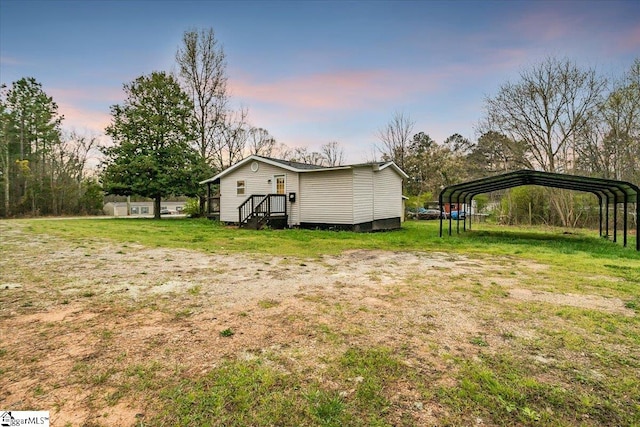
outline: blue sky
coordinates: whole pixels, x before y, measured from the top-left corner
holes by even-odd
[[[399,111],[409,115],[416,123],[415,132],[424,131],[440,143],[454,132],[475,140],[475,128],[483,113],[484,98],[495,95],[501,84],[518,80],[518,73],[549,56],[567,58],[585,67],[593,67],[606,76],[620,76],[640,54],[640,1],[305,1],[216,2],[212,1],[70,1],[0,0],[0,81],[6,85],[22,77],[35,77],[60,106],[65,127],[100,134],[110,119],[108,106],[125,100],[121,85],[156,70],[175,71],[175,53],[185,30],[213,28],[227,55],[229,83],[234,104],[248,107],[252,125],[266,128],[281,143],[318,150],[322,144],[336,140],[344,147],[349,162],[372,160],[378,131]]]

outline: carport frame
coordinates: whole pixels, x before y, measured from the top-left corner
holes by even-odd
[[[444,203],[464,203],[465,207],[470,205],[475,195],[527,185],[535,185],[593,193],[599,200],[599,232],[601,237],[609,238],[609,206],[613,204],[613,242],[617,242],[617,220],[618,204],[623,204],[624,228],[623,246],[627,247],[628,215],[628,203],[636,203],[636,250],[640,252],[640,204],[638,198],[640,191],[639,187],[629,182],[573,175],[553,173],[530,170],[517,171],[452,185],[445,188],[439,193],[439,203],[441,212],[440,223],[440,238],[443,234]],[[603,201],[606,208],[604,213],[605,219],[605,233],[603,236]],[[460,214],[456,220],[457,233],[460,233]],[[452,219],[449,215],[449,235],[452,234]],[[463,220],[463,230],[466,231],[467,225],[467,214]],[[471,216],[469,216],[469,229],[471,229]]]

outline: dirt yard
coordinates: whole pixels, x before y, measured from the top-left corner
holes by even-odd
[[[393,349],[408,348],[413,356],[406,363],[424,366],[437,381],[448,381],[445,354],[469,356],[481,350],[471,342],[477,336],[490,344],[481,351],[498,351],[507,344],[504,332],[521,337],[536,336],[535,321],[494,321],[505,304],[533,301],[587,308],[630,316],[634,314],[620,299],[580,294],[559,294],[520,285],[548,267],[507,258],[471,258],[440,253],[354,251],[318,259],[306,259],[244,255],[211,255],[192,251],[151,248],[100,241],[74,242],[28,234],[17,223],[0,222],[0,369],[0,409],[51,410],[52,426],[88,425],[123,426],[140,425],[154,407],[146,388],[120,387],[138,372],[154,372],[153,381],[175,375],[184,378],[200,376],[226,359],[248,359],[267,352],[276,353],[284,361],[279,368],[314,374],[314,368],[333,352],[347,346],[380,344]],[[436,422],[442,408],[417,401],[415,390],[397,390],[398,410],[410,412],[417,426]],[[476,295],[467,290],[476,288],[483,291]]]

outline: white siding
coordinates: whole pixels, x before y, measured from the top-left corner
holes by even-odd
[[[348,225],[365,223],[380,219],[402,217],[402,179],[391,166],[378,171],[376,166],[355,166],[348,169],[295,172],[257,160],[259,167],[255,172],[251,170],[252,161],[244,164],[221,178],[220,187],[220,220],[227,222],[238,222],[238,208],[251,194],[266,194],[274,192],[274,175],[286,175],[286,193],[296,193],[296,202],[287,204],[289,219],[289,225],[294,226],[303,223],[338,224]],[[245,180],[245,191],[243,195],[237,195],[237,180]]]
[[[373,180],[374,184],[374,207],[373,211],[374,219],[381,219],[398,217],[402,218],[402,179],[390,166],[382,170],[375,171]]]
[[[358,224],[373,221],[374,195],[374,173],[371,166],[362,167],[354,168],[353,173],[353,196],[354,224]]]
[[[274,175],[286,175],[286,193],[293,192],[299,193],[298,188],[298,173],[289,171],[263,162],[258,162],[259,166],[258,171],[254,172],[250,169],[253,162],[249,162],[220,179],[220,220],[226,222],[239,222],[238,207],[253,194],[268,194],[274,192],[273,183],[273,179]],[[298,223],[299,210],[296,203],[291,204],[287,202],[287,208],[289,216],[289,224],[293,225]],[[237,180],[245,180],[245,195],[237,195]]]
[[[299,179],[300,174],[288,171],[286,173],[287,177],[286,179],[287,197],[290,192],[296,193],[296,202],[292,203],[287,202],[287,208],[289,217],[288,221],[290,225],[299,225],[300,208],[300,204],[299,202],[300,198]]]
[[[298,197],[300,209],[300,222],[340,224],[353,224],[353,173],[351,169],[319,172],[306,172],[300,174],[300,189]]]

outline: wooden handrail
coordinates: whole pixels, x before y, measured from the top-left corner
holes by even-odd
[[[266,220],[274,214],[287,216],[287,202],[286,195],[280,194],[268,194],[266,195],[250,195],[239,207],[239,224],[243,224],[247,222],[252,218],[257,216]]]

